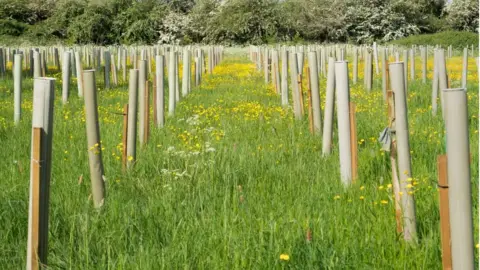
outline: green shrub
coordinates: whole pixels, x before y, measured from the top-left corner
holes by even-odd
[[[21,23],[13,19],[0,19],[0,35],[20,36],[25,30],[27,28],[27,24]]]
[[[71,43],[80,44],[86,44],[90,43],[99,44],[111,44],[114,39],[111,29],[112,21],[110,11],[101,7],[93,6],[86,10],[86,12],[81,15],[74,18],[67,28],[67,34]]]
[[[389,43],[406,46],[417,45],[439,45],[445,47],[451,45],[455,48],[461,48],[473,45],[478,47],[479,37],[478,33],[455,31],[446,31],[433,34],[413,35],[405,38],[399,39]]]

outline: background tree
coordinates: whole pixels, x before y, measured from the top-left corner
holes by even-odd
[[[129,44],[175,43],[184,44],[193,43],[256,44],[279,42],[338,42],[369,43],[373,41],[385,42],[415,34],[434,33],[446,30],[455,30],[477,32],[478,26],[478,0],[455,0],[450,4],[446,4],[446,0],[61,0],[0,0],[0,37],[4,39],[22,37],[35,42],[50,41],[72,43]]]
[[[478,0],[456,0],[449,4],[446,8],[446,13],[448,14],[446,18],[448,24],[452,29],[465,31],[478,32],[479,22],[479,5]]]

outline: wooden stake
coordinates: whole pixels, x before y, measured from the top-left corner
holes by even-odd
[[[144,113],[145,119],[145,124],[144,141],[145,145],[148,141],[149,135],[149,81],[146,81],[145,84],[145,109]]]
[[[447,170],[447,155],[438,155],[437,158],[438,178],[439,194],[440,221],[441,231],[442,258],[442,264],[444,270],[452,270],[452,261],[450,241],[451,241],[449,204]]]
[[[310,70],[311,69],[307,68],[307,81],[308,105],[308,111],[309,127],[310,133],[313,134],[313,114],[312,101],[310,78]]]
[[[40,190],[41,174],[42,176],[41,169],[42,169],[41,164],[42,142],[42,138],[43,128],[33,128],[33,153],[31,162],[32,166],[32,227],[29,229],[32,230],[32,243],[30,253],[31,251],[31,262],[27,265],[27,269],[35,270],[39,269],[39,263],[41,263],[40,259],[38,255],[42,253],[46,255],[44,252],[38,250],[43,246],[39,242],[40,238],[41,240],[40,234],[45,232],[39,232],[41,220],[42,217],[40,211],[41,197]]]
[[[350,118],[350,133],[351,137],[350,141],[351,147],[351,157],[352,177],[352,181],[354,184],[358,177],[358,150],[356,126],[356,106],[354,103],[350,102],[349,106]]]
[[[128,133],[128,104],[126,104],[124,105],[123,116],[123,135],[122,142],[123,140],[122,159],[122,167],[123,171],[126,171],[127,165],[127,153]]]

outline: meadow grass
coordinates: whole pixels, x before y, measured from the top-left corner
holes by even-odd
[[[417,245],[406,244],[397,233],[388,154],[382,151],[376,137],[387,125],[387,114],[381,91],[380,76],[375,75],[374,90],[369,94],[362,87],[363,68],[360,64],[359,84],[351,85],[351,100],[357,104],[357,122],[359,158],[359,180],[347,189],[340,183],[338,146],[335,121],[333,154],[327,157],[321,157],[321,137],[312,135],[308,132],[308,116],[301,121],[294,120],[292,109],[282,107],[272,85],[265,85],[262,75],[244,56],[228,56],[214,71],[214,75],[206,75],[201,85],[179,103],[174,117],[168,117],[164,128],[158,129],[152,125],[150,142],[138,148],[136,166],[126,174],[121,172],[122,109],[128,98],[126,82],[112,89],[105,89],[99,73],[97,79],[100,126],[107,193],[106,206],[100,211],[96,211],[91,200],[83,103],[76,93],[76,83],[72,84],[69,102],[65,107],[61,102],[61,74],[53,69],[50,76],[57,77],[54,121],[53,162],[50,203],[49,255],[48,264],[53,269],[432,269],[441,269],[441,259],[436,161],[437,155],[444,153],[444,130],[440,111],[436,117],[431,115],[431,83],[421,84],[419,65],[417,69],[417,79],[408,85],[408,99],[410,138],[419,240]],[[25,263],[27,236],[30,138],[31,134],[32,79],[24,79],[23,118],[17,127],[13,126],[13,83],[9,74],[0,82],[0,160],[0,269],[22,269]],[[478,213],[478,79],[474,62],[471,62],[468,89],[472,162],[471,166],[474,213]],[[454,57],[448,63],[453,85],[458,84],[458,64],[462,61]],[[325,99],[325,77],[320,82],[322,105]],[[475,239],[478,239],[478,220],[474,219]],[[289,254],[289,261],[280,260],[280,254]]]

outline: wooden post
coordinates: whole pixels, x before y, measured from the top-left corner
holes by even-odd
[[[123,114],[123,135],[122,140],[123,144],[122,155],[122,167],[123,171],[126,171],[127,165],[127,153],[128,133],[128,104],[126,104],[124,105]]]
[[[48,243],[48,226],[49,198],[51,173],[53,122],[54,100],[54,78],[34,78],[33,104],[32,115],[32,139],[30,180],[29,197],[28,234],[26,266],[26,270],[36,269],[40,269],[40,265],[47,265]]]
[[[308,111],[309,127],[310,133],[313,134],[313,120],[312,103],[311,86],[310,69],[311,68],[307,67],[307,79],[308,103]]]
[[[144,137],[144,141],[145,145],[148,141],[149,137],[149,81],[146,81],[145,84],[145,107],[144,114],[145,122],[144,129],[145,127]]]
[[[438,180],[439,194],[440,222],[441,232],[442,260],[443,270],[452,270],[452,262],[450,240],[451,242],[450,227],[449,198],[448,195],[447,158],[447,155],[438,155],[437,158]]]
[[[42,138],[43,128],[37,128],[33,128],[32,155],[31,166],[32,170],[31,174],[32,184],[32,214],[31,212],[32,219],[31,234],[32,234],[31,239],[32,239],[31,250],[27,251],[32,254],[30,255],[31,261],[27,263],[27,269],[31,269],[33,270],[40,269],[39,264],[43,263],[42,262],[42,258],[39,258],[39,249],[42,245],[39,242],[41,233],[46,233],[39,231],[40,227],[39,226],[41,217],[40,208],[40,195],[40,182],[46,180],[41,178],[42,160],[41,156],[42,150]]]
[[[351,150],[352,178],[352,182],[355,183],[357,178],[358,178],[358,149],[356,129],[356,105],[353,103],[351,101],[349,105],[350,109],[350,133],[351,137],[350,138]]]

